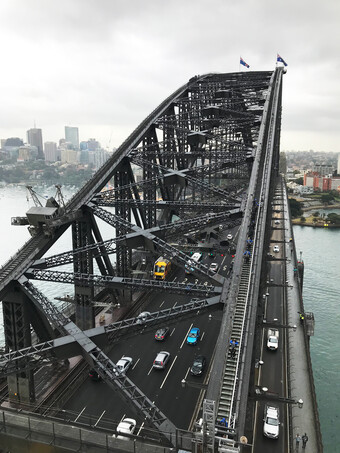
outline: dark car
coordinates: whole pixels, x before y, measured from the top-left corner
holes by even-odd
[[[190,373],[195,376],[198,376],[202,374],[206,366],[206,358],[203,356],[197,356],[194,360],[190,370]]]
[[[162,341],[168,336],[169,332],[170,329],[168,327],[164,327],[157,330],[155,334],[155,340],[160,341]]]
[[[99,381],[101,380],[101,376],[93,369],[90,369],[89,374],[89,378],[90,376],[91,380],[95,381]]]

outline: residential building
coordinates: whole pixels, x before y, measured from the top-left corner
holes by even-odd
[[[35,146],[28,145],[24,145],[19,147],[18,152],[17,162],[25,162],[35,160],[38,158],[38,148]]]
[[[44,145],[45,160],[48,162],[56,162],[61,160],[61,150],[57,148],[57,144],[54,142],[45,142]]]
[[[340,177],[330,176],[321,176],[317,173],[309,173],[304,175],[304,186],[311,187],[315,190],[318,190],[322,192],[327,192],[331,190],[336,190],[340,191]]]
[[[68,163],[77,164],[79,161],[79,156],[78,158],[79,151],[74,150],[65,148],[67,149],[61,149],[61,162],[64,163]]]

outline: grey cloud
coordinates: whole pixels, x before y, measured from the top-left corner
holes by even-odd
[[[78,125],[86,139],[88,129],[101,141],[107,142],[107,131],[113,129],[114,145],[118,145],[133,128],[161,101],[194,74],[238,71],[240,54],[250,65],[252,70],[272,70],[275,66],[277,51],[289,64],[283,87],[283,109],[282,148],[294,149],[294,137],[300,148],[305,133],[307,148],[316,129],[320,133],[319,144],[324,140],[324,149],[337,151],[339,114],[336,100],[340,89],[338,84],[340,33],[339,29],[340,3],[336,0],[319,1],[267,0],[172,0],[168,1],[140,0],[3,0],[0,4],[1,26],[0,37],[3,47],[2,60],[5,68],[2,72],[0,90],[2,109],[0,113],[0,137],[9,137],[11,131],[23,129],[22,137],[35,119],[44,132],[44,140],[56,140],[62,136],[64,124]]]

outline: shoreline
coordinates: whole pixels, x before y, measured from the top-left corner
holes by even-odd
[[[292,225],[296,225],[303,226],[318,228],[333,229],[340,228],[340,224],[328,224],[317,222],[319,223],[302,222],[298,219],[292,219]]]

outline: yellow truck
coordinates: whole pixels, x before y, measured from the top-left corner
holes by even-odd
[[[170,273],[171,269],[171,261],[163,257],[159,257],[155,262],[154,267],[154,279],[161,280],[165,280],[166,276]]]

